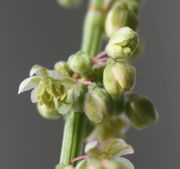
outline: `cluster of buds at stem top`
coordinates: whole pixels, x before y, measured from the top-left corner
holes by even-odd
[[[108,56],[112,57],[112,58],[120,61],[127,62],[131,60],[133,55],[136,50],[137,46],[138,46],[139,42],[138,34],[130,28],[128,27],[125,27],[118,29],[111,37],[105,49]]]
[[[139,7],[138,3],[136,0],[132,0],[128,1],[118,0],[112,6],[110,10],[107,15],[106,19],[105,26],[106,33],[108,37],[111,37],[113,33],[117,31],[118,29],[122,27],[127,26],[133,29],[134,30],[136,30],[138,26],[137,12]]]
[[[82,0],[57,0],[57,3],[62,6],[66,8],[70,8],[78,6],[81,1]]]
[[[146,97],[140,96],[136,94],[132,93],[127,96],[127,101],[125,107],[125,111],[127,116],[131,123],[135,128],[142,129],[148,127],[148,126],[156,123],[158,119],[158,114],[156,109],[151,100]]]

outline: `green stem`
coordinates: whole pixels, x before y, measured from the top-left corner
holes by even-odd
[[[84,113],[71,112],[69,116],[66,119],[64,130],[64,134],[63,139],[61,152],[60,163],[68,164],[71,161],[75,158],[81,155],[83,144],[85,137],[86,132],[87,134],[87,119]],[[81,49],[91,55],[92,58],[94,56],[99,52],[103,33],[104,33],[104,22],[106,13],[105,6],[105,0],[90,0],[89,9],[86,16],[84,26],[82,45]]]
[[[64,129],[63,142],[62,146],[61,151],[60,163],[67,164],[71,161],[76,157],[80,155],[82,151],[83,144],[84,138],[86,133],[84,132],[86,131],[87,119],[84,113],[75,112],[71,112],[66,118],[65,126]]]
[[[106,11],[107,11],[105,4],[105,0],[90,0],[89,7],[88,11],[86,15],[84,25],[82,43],[82,50],[88,53],[92,57],[93,57],[99,52],[101,44],[102,37],[104,32],[104,23],[106,15]]]

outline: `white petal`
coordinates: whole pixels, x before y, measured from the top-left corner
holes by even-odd
[[[36,88],[38,86],[40,79],[39,77],[35,76],[31,77],[30,77],[26,79],[21,82],[19,87],[18,94],[19,94],[26,91]]]

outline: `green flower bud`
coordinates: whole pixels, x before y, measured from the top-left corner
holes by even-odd
[[[125,26],[129,26],[131,28],[135,30],[136,29],[138,25],[138,21],[136,17],[132,12],[128,10],[126,3],[119,1],[117,1],[112,7],[110,11],[108,12],[105,23],[105,29],[108,36],[111,37],[113,33],[117,31],[120,28]]]
[[[83,160],[81,161],[77,164],[76,169],[87,169],[88,160]]]
[[[139,9],[140,3],[136,0],[128,0],[127,3],[128,10],[137,15],[139,13]]]
[[[107,118],[112,111],[112,101],[110,97],[107,93],[103,88],[101,88],[97,87],[93,85],[89,87],[89,91],[88,92],[85,96],[84,107],[84,111],[89,119],[94,122],[99,122]]]
[[[123,94],[124,92],[129,91],[134,87],[135,81],[136,72],[135,68],[131,65],[126,63],[120,63],[113,61],[109,61],[111,62],[108,62],[105,69],[104,68],[103,81],[105,90],[111,95],[114,96],[119,96]]]
[[[90,137],[91,138],[92,136],[94,140],[97,140],[102,143],[103,142],[106,140],[111,139],[109,138],[124,137],[125,135],[125,133],[128,127],[127,121],[126,123],[122,118],[116,117],[111,117],[113,118],[108,118],[108,119],[103,121],[103,122],[97,124],[95,127],[94,131]]]
[[[70,8],[78,6],[81,1],[82,0],[57,0],[57,3],[61,6],[65,7],[66,8]]]
[[[131,123],[135,128],[142,129],[147,127],[156,123],[158,119],[158,115],[157,111],[152,102],[152,101],[147,98],[148,97],[139,96],[136,94],[129,94],[128,97],[127,102],[125,108],[126,114],[129,119]]]
[[[108,55],[113,58],[122,61],[128,61],[132,58],[131,57],[135,51],[137,47],[139,41],[137,33],[128,27],[125,27],[121,28],[114,33],[111,38],[105,49]]]
[[[88,159],[87,169],[105,169],[101,163],[101,161],[96,159],[90,159],[89,161]]]
[[[89,55],[82,51],[80,51],[70,56],[68,60],[68,64],[71,69],[75,72],[81,74],[89,74],[91,72],[92,66],[92,61],[89,56]]]
[[[56,165],[55,169],[76,169],[71,165],[57,164],[59,165]]]
[[[102,164],[104,167],[104,169],[124,169],[123,165],[115,161],[111,160],[102,160]]]
[[[128,14],[128,12],[125,8],[125,4],[119,1],[115,3],[110,10],[107,15],[105,22],[105,26],[106,34],[109,36],[107,37],[111,37],[112,34],[120,28],[126,26]]]
[[[69,76],[71,76],[73,72],[72,71],[69,66],[66,62],[60,61],[61,62],[57,62],[54,66],[55,70],[57,70],[57,71]]]
[[[44,105],[37,104],[37,108],[40,115],[45,118],[48,119],[59,119],[60,117],[60,115],[56,109],[49,109]]]
[[[132,163],[128,160],[124,158],[120,158],[117,160],[108,160],[106,159],[100,160],[93,158],[91,159],[85,160],[79,165],[77,165],[77,169],[134,169],[134,167]]]
[[[143,50],[143,44],[141,40],[137,47],[135,51],[131,57],[131,61],[133,61],[137,59],[141,54]]]

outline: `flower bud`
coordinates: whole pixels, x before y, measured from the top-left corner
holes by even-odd
[[[121,28],[114,33],[110,39],[109,43],[107,44],[106,49],[105,48],[107,54],[111,57],[115,59],[117,59],[121,61],[128,61],[132,58],[131,57],[136,49],[139,41],[137,33],[128,27],[125,27]]]
[[[89,55],[82,51],[80,51],[70,56],[68,60],[68,64],[71,69],[75,72],[81,74],[89,74],[91,72],[92,66],[92,61],[89,56]]]
[[[81,0],[57,0],[57,3],[61,6],[66,7],[64,8],[69,8],[78,6]]]
[[[108,36],[111,37],[113,33],[117,31],[120,28],[125,26],[129,26],[131,28],[135,30],[136,29],[138,25],[138,21],[136,17],[132,12],[128,10],[126,3],[119,1],[117,1],[112,7],[110,11],[108,12],[105,23],[105,29]]]
[[[84,111],[89,119],[94,122],[99,122],[105,119],[109,116],[110,112],[112,112],[112,101],[110,97],[106,91],[102,88],[101,88],[94,86],[90,86],[88,93],[85,96],[84,107]]]
[[[57,70],[57,71],[69,76],[71,76],[73,72],[72,71],[69,66],[66,62],[60,61],[61,62],[57,62],[54,66],[55,70]]]
[[[123,94],[125,92],[130,90],[134,87],[135,81],[136,72],[135,68],[131,65],[126,63],[121,63],[110,60],[112,61],[108,62],[104,70],[103,79],[104,87],[107,92],[112,96],[119,96]]]
[[[125,133],[129,125],[128,124],[128,123],[121,118],[117,117],[113,117],[109,118],[100,123],[98,123],[95,127],[95,128],[91,136],[90,135],[90,139],[92,136],[94,140],[97,140],[102,143],[103,142],[111,138],[118,137],[124,137],[125,135]]]
[[[71,165],[69,165],[59,164],[54,168],[57,169],[76,169]]]
[[[111,160],[102,160],[102,164],[104,167],[104,169],[121,169],[125,167],[121,164],[115,161]]]
[[[111,37],[112,34],[120,28],[126,26],[127,20],[128,12],[125,8],[125,4],[119,1],[115,3],[110,10],[107,15],[105,22],[105,26],[106,34],[109,36],[107,37]]]
[[[129,94],[125,108],[126,114],[129,119],[131,123],[135,128],[142,129],[147,127],[156,123],[158,119],[158,115],[157,111],[152,102],[152,101],[147,98],[148,97],[139,96],[136,94]]]
[[[87,169],[105,169],[101,163],[101,161],[96,159],[90,159],[89,161],[88,159]]]
[[[128,10],[137,15],[139,12],[139,8],[140,4],[139,3],[137,0],[128,0],[127,3]]]
[[[124,158],[118,158],[121,160],[110,160],[106,159],[100,160],[93,158],[92,159],[84,160],[84,161],[79,164],[81,165],[77,165],[77,169],[134,169],[134,167],[132,163],[128,160]]]
[[[77,164],[76,169],[87,169],[88,160],[83,160],[81,161]]]
[[[47,105],[43,105],[37,104],[37,108],[40,115],[45,118],[48,119],[59,119],[60,117],[60,115],[56,109],[49,109],[45,106]]]

